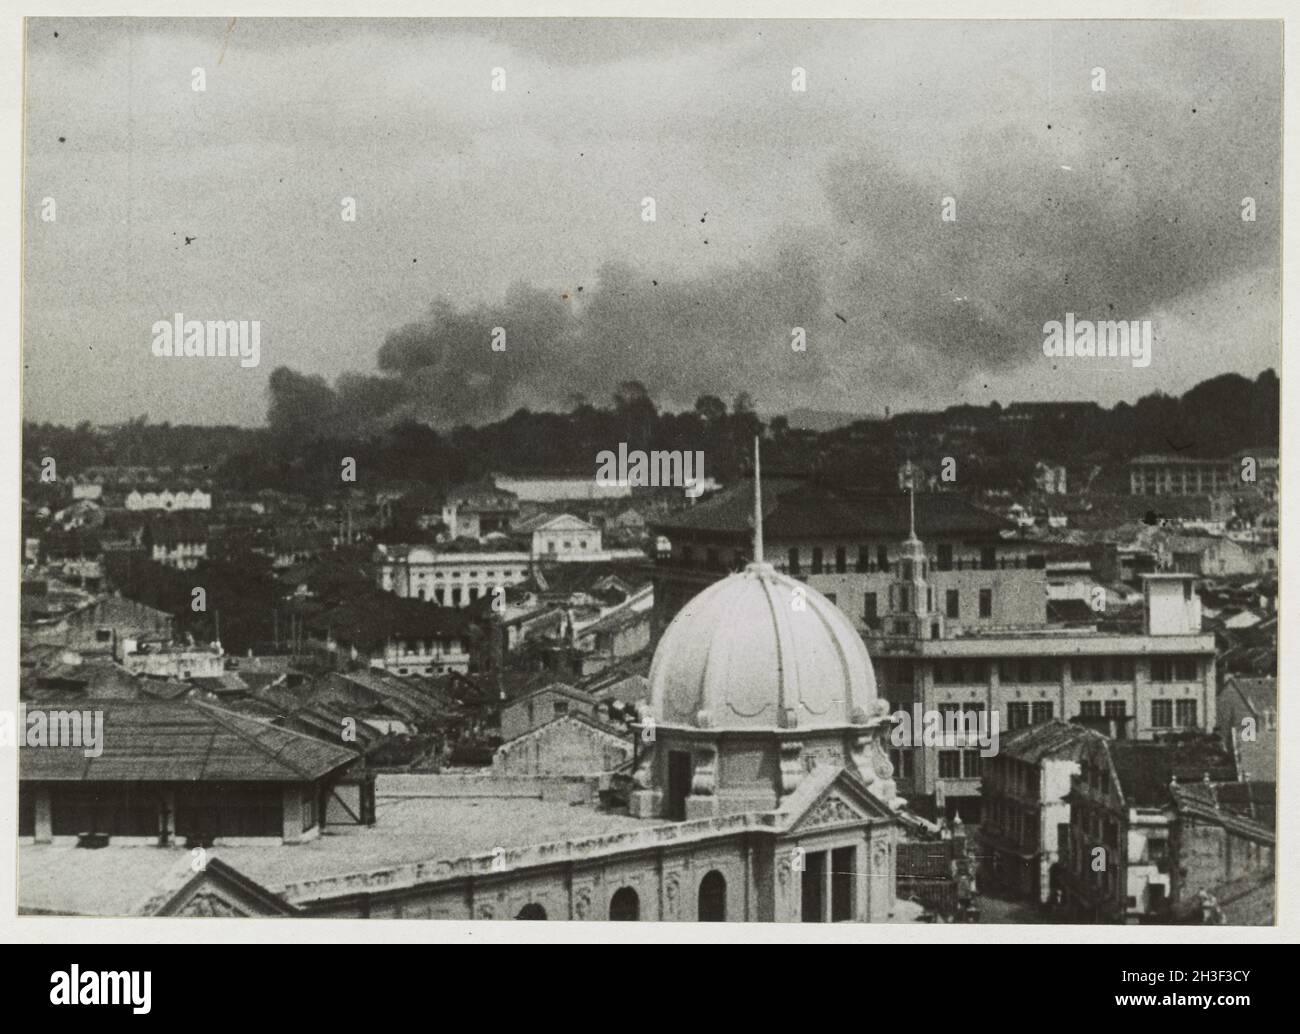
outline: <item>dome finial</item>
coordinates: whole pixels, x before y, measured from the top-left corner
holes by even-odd
[[[754,439],[754,552],[753,563],[760,564],[764,563],[763,548],[761,483],[760,460],[760,438],[756,435]]]

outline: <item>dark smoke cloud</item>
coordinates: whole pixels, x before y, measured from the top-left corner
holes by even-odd
[[[1156,360],[1177,371],[1179,342],[1161,334],[1160,313],[1186,314],[1185,300],[1256,269],[1278,267],[1280,138],[1276,117],[1277,77],[1260,71],[1258,51],[1223,52],[1209,68],[1192,61],[1160,89],[1115,85],[1103,95],[1079,89],[1040,122],[986,120],[987,129],[953,138],[870,130],[825,162],[822,183],[830,219],[789,231],[748,262],[691,275],[611,261],[583,289],[518,284],[497,301],[465,305],[438,298],[423,319],[390,332],[377,353],[377,375],[347,374],[334,387],[284,371],[272,379],[271,423],[291,428],[309,424],[313,408],[341,428],[367,431],[404,418],[444,427],[496,418],[518,407],[563,407],[577,395],[604,404],[620,381],[640,380],[662,407],[685,408],[705,392],[727,398],[748,390],[767,413],[803,405],[877,412],[901,398],[946,397],[977,373],[998,374],[1043,361],[1042,325],[1072,312],[1082,319],[1155,320]],[[957,200],[957,222],[942,222],[939,202],[948,194]],[[794,354],[790,346],[792,327],[806,328],[809,350]],[[1242,197],[1257,201],[1256,222],[1241,220]],[[491,350],[493,327],[507,331],[506,352]],[[1081,381],[1080,395],[1090,395],[1094,381]],[[1225,366],[1235,343],[1225,342]]]
[[[803,327],[811,342],[834,334],[834,316],[825,299],[819,258],[809,245],[783,243],[768,262],[717,271],[700,278],[661,278],[618,262],[603,265],[594,284],[566,292],[516,284],[499,303],[458,308],[445,298],[437,300],[423,319],[390,332],[377,352],[378,375],[346,374],[330,389],[323,381],[283,369],[275,371],[270,381],[272,427],[294,438],[313,425],[365,433],[406,418],[443,427],[495,418],[519,407],[561,407],[578,395],[598,404],[608,402],[619,381],[641,380],[661,405],[686,409],[703,393],[730,398],[758,383],[786,383],[811,390],[826,377],[826,356],[813,347],[796,354],[791,347],[793,327]],[[493,329],[505,329],[505,351],[492,350]]]

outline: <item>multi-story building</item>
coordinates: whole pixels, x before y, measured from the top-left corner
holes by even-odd
[[[906,494],[866,494],[816,485],[792,478],[765,478],[762,487],[767,557],[778,570],[797,578],[847,574],[886,575],[899,558],[899,545],[909,529],[909,503]],[[655,638],[689,598],[730,571],[740,570],[750,559],[753,521],[753,481],[743,481],[686,510],[664,515],[651,522],[654,533],[668,540],[669,549],[662,552],[655,564]],[[936,544],[941,555],[956,564],[958,544],[974,549],[975,565],[1004,570],[1044,563],[1039,546],[1005,542],[999,533],[1008,525],[1000,518],[975,507],[955,493],[928,493],[915,496],[915,519],[918,532]],[[1009,593],[997,601],[998,606],[1015,606],[1015,598]],[[815,583],[826,591],[836,593],[834,584]],[[976,606],[977,597],[970,597],[967,608]]]
[[[1049,583],[1041,544],[1001,538],[1002,522],[949,493],[915,495],[915,533],[911,533],[908,497],[859,497],[810,489],[800,483],[764,481],[764,525],[780,568],[825,595],[849,618],[869,646],[882,696],[907,715],[952,712],[996,716],[1002,732],[1060,717],[1125,717],[1124,734],[1145,740],[1165,731],[1214,728],[1215,646],[1213,635],[1201,631],[1200,606],[1189,575],[1169,574],[1145,577],[1141,624],[1067,625],[1048,621]],[[672,554],[655,568],[656,626],[661,627],[688,585],[710,582],[743,557],[744,507],[754,505],[751,486],[726,491],[660,527],[672,542]],[[900,790],[918,810],[979,822],[982,749],[970,736],[941,742],[895,748],[893,762]],[[928,529],[930,544],[918,537]]]
[[[1061,869],[1065,917],[1081,922],[1164,922],[1189,907],[1193,896],[1250,871],[1272,867],[1272,821],[1211,806],[1207,817],[1201,798],[1183,800],[1179,784],[1208,786],[1235,781],[1234,763],[1216,736],[1192,734],[1155,741],[1115,740],[1104,737],[1085,739],[1070,793],[1070,825]],[[1214,874],[1203,864],[1192,864],[1210,841],[1221,868]],[[1207,819],[1215,831],[1202,828]]]
[[[308,624],[313,637],[341,662],[357,662],[398,675],[426,676],[469,672],[478,630],[470,613],[460,607],[440,607],[415,599],[377,595],[373,598],[358,598],[314,616]]]
[[[1143,454],[1129,462],[1130,494],[1137,495],[1207,495],[1240,490],[1256,486],[1270,498],[1275,493],[1279,470],[1278,449],[1274,447],[1262,447],[1242,450],[1232,456],[1206,459],[1179,455]],[[1246,460],[1253,461],[1253,481],[1249,477],[1249,465]]]
[[[531,535],[531,553],[535,558],[559,561],[599,559],[602,555],[602,531],[590,523],[568,514],[539,513],[532,518],[519,524],[517,530]]]
[[[463,607],[502,588],[521,582],[528,576],[531,564],[530,552],[512,547],[495,549],[488,545],[464,547],[454,542],[438,546],[404,545],[378,545],[373,555],[376,583],[381,589],[399,596],[430,600],[444,606]]]
[[[1070,824],[1069,796],[1073,777],[1079,773],[1079,758],[1085,742],[1103,735],[1083,725],[1058,718],[1006,734],[1001,739],[999,753],[983,765],[981,839],[985,860],[981,881],[982,887],[1043,905],[1056,901],[1061,891],[1060,863]]]
[[[887,588],[855,589],[848,599],[880,600],[873,622],[870,601],[857,619],[876,660],[884,692],[898,710],[915,714],[956,712],[995,717],[1000,731],[1011,731],[1055,718],[1111,718],[1120,734],[1146,740],[1167,731],[1213,729],[1216,685],[1214,635],[1201,632],[1199,603],[1188,575],[1157,575],[1144,578],[1143,626],[1136,628],[1052,624],[1046,620],[1046,572],[1038,569],[965,573],[968,581],[955,584],[933,569],[919,540],[914,542],[912,557],[901,558]],[[979,784],[986,749],[965,736],[935,744],[899,748],[900,787],[920,810],[959,814],[968,822],[980,821]],[[1013,595],[1015,622],[995,621],[998,596]],[[977,598],[976,620],[970,621],[962,607],[962,596]]]

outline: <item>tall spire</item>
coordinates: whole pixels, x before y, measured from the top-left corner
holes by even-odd
[[[763,550],[761,481],[760,462],[760,438],[756,435],[754,439],[754,552],[753,563],[764,563]]]
[[[917,541],[915,526],[915,469],[909,457],[906,466],[906,481],[909,497],[909,531],[908,542]]]

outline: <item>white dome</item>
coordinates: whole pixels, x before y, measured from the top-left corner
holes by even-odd
[[[669,725],[701,726],[722,729],[824,728],[864,723],[878,711],[875,677],[864,642],[845,615],[821,593],[765,564],[754,564],[706,588],[681,610],[661,637],[650,671],[651,707],[656,721]]]

